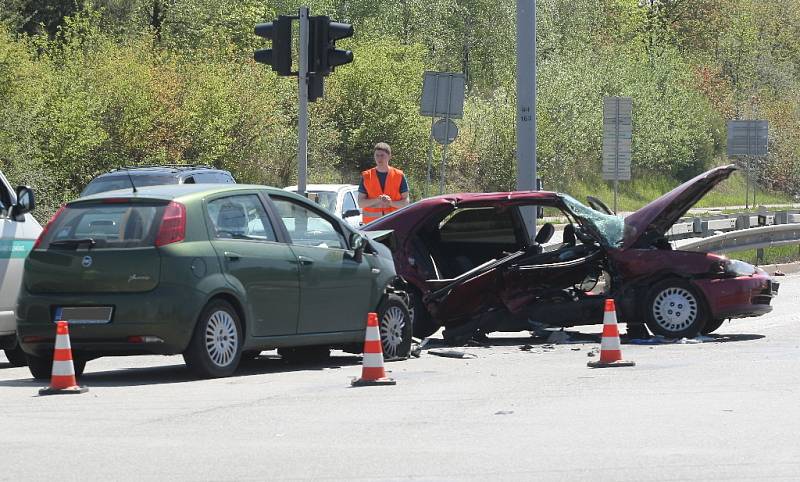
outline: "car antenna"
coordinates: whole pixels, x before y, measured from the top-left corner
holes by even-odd
[[[132,177],[130,174],[130,170],[129,169],[125,169],[126,174],[132,187],[133,192],[134,194],[138,192]]]

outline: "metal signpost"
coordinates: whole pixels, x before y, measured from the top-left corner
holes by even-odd
[[[746,165],[746,202],[745,207],[749,209],[749,187],[751,180],[751,163],[753,159],[760,158],[768,154],[768,121],[764,120],[730,120],[727,124],[727,155],[731,158],[744,158]],[[755,183],[753,183],[753,203],[755,206]]]
[[[517,37],[516,68],[517,109],[516,116],[516,126],[517,190],[537,190],[537,170],[536,91],[537,86],[536,77],[536,0],[516,0],[516,31]],[[530,233],[536,233],[536,217],[537,209],[531,208],[522,209],[523,219]]]
[[[427,197],[430,184],[433,158],[433,140],[435,139],[444,146],[440,170],[440,185],[439,194],[443,194],[445,187],[447,146],[457,137],[458,131],[457,126],[452,122],[452,118],[462,118],[465,90],[465,76],[461,73],[425,72],[423,82],[423,90],[420,107],[420,115],[431,117],[431,132],[429,140],[429,151],[426,183],[423,196]],[[443,118],[438,121],[434,122],[437,117]]]
[[[299,107],[298,112],[298,192],[301,196],[306,196],[307,178],[307,152],[308,130],[308,50],[309,24],[308,20],[309,12],[309,8],[304,6],[299,8],[299,40],[298,59],[299,63],[298,78]]]
[[[613,210],[617,213],[618,184],[619,180],[631,180],[632,117],[632,97],[604,97],[603,108],[603,119],[602,176],[604,180],[614,180],[614,193]]]

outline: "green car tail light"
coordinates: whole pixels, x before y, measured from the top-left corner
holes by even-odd
[[[159,230],[155,242],[155,246],[162,246],[185,240],[186,220],[186,210],[184,205],[173,201],[168,204],[164,210]]]

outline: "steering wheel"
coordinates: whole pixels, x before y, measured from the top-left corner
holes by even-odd
[[[599,212],[606,214],[613,215],[613,211],[601,200],[593,196],[587,196],[587,201],[591,208]]]
[[[587,233],[582,226],[576,224],[574,227],[574,232],[576,237],[584,244],[593,244],[597,241]]]

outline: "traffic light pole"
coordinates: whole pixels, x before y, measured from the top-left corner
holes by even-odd
[[[309,11],[308,7],[300,7],[299,12],[299,44],[298,59],[299,63],[298,82],[299,103],[298,108],[298,192],[301,196],[306,196],[307,182],[307,154],[308,132],[308,64],[309,26]]]

